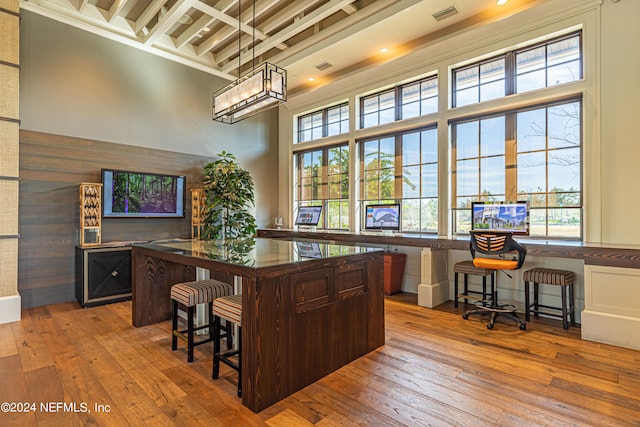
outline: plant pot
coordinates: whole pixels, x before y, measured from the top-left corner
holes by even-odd
[[[401,291],[402,283],[406,259],[406,254],[387,252],[384,255],[384,295],[392,295]]]

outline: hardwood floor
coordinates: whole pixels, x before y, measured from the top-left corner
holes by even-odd
[[[493,331],[486,330],[486,319],[475,317],[465,321],[461,318],[462,308],[455,310],[451,302],[432,310],[415,306],[415,295],[401,295],[386,299],[386,345],[357,360],[256,415],[243,406],[236,396],[236,373],[223,365],[219,381],[211,380],[211,347],[196,347],[194,364],[187,364],[185,350],[170,351],[170,322],[139,328],[131,327],[131,302],[125,302],[82,310],[75,302],[24,310],[22,321],[0,326],[0,402],[13,402],[22,412],[1,412],[0,424],[15,426],[145,426],[237,425],[304,426],[366,425],[371,426],[449,426],[527,426],[531,425],[622,426],[640,425],[640,352],[581,340],[579,327],[564,332],[559,321],[539,320],[529,323],[526,332],[511,323],[497,323]]]

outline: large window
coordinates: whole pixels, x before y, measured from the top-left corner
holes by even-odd
[[[402,202],[402,215],[401,230],[415,232],[437,232],[438,188],[437,163],[437,128],[425,128],[392,135],[358,141],[360,152],[360,202],[363,209],[366,204]]]
[[[303,152],[296,153],[297,174],[296,208],[300,206],[323,205],[323,212],[320,219],[319,227],[327,229],[349,229],[349,156],[347,144]]]
[[[437,75],[409,83],[362,97],[360,101],[360,128],[367,128],[393,122],[399,120],[407,119],[436,112],[438,100],[437,94],[438,84]]]
[[[521,93],[569,82],[580,80],[582,76],[582,68],[581,33],[573,33],[568,35],[518,50],[512,51],[491,59],[482,61],[453,70],[453,107],[459,107],[499,98],[516,93]]]
[[[497,115],[452,122],[453,152],[453,172],[452,186],[454,205],[454,233],[462,233],[469,230],[471,217],[470,207],[472,201],[528,200],[530,207],[531,236],[580,238],[582,218],[581,162],[581,101],[577,99],[528,108]]]
[[[307,114],[298,117],[298,133],[297,142],[304,142],[319,139],[325,137],[343,134],[348,132],[349,128],[349,115],[348,104],[344,103],[336,106],[330,107]]]

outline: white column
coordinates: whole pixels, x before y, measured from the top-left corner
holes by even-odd
[[[425,307],[432,308],[448,300],[449,293],[448,288],[447,261],[447,251],[442,249],[423,248],[421,252],[421,282],[418,286],[418,305]]]

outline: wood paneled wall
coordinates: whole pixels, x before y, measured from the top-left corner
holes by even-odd
[[[179,237],[190,238],[190,189],[202,187],[202,172],[204,165],[214,159],[206,157],[161,150],[55,135],[23,130],[20,134],[20,161],[19,228],[18,289],[21,295],[24,308],[75,300],[75,248],[79,241],[79,183],[84,182],[101,182],[101,168],[107,168],[169,174],[185,175],[187,184],[186,213],[185,219],[143,218],[107,218],[102,220],[102,242],[150,240]]]

